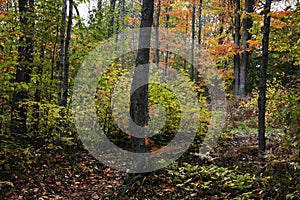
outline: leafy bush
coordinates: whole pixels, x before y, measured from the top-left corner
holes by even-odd
[[[123,69],[117,64],[113,64],[110,68],[105,71],[99,83],[96,96],[96,100],[97,114],[100,126],[109,139],[122,148],[130,148],[128,139],[129,135],[124,132],[124,130],[128,130],[129,120],[129,97],[131,82],[127,75],[131,73],[130,69]],[[165,112],[166,116],[165,122],[161,129],[154,134],[156,135],[150,138],[155,145],[162,146],[168,144],[171,139],[177,134],[179,124],[182,116],[180,103],[173,91],[161,84],[155,84],[149,84],[149,126],[157,126],[163,120],[155,116],[161,112]],[[199,121],[198,127],[193,128],[202,134],[206,129],[209,114],[206,105],[205,99],[202,95],[198,95],[198,101],[199,107],[189,112],[199,112],[200,107],[200,111],[201,121]],[[178,88],[179,91],[188,85],[183,83],[178,79],[172,82],[173,86]],[[201,89],[194,86],[190,83],[187,84],[195,90],[195,93],[201,93]],[[187,94],[184,102],[188,102],[191,100]],[[112,102],[112,97],[119,99]],[[117,125],[116,120],[122,127],[122,129]],[[160,72],[157,71],[152,73],[158,74]]]

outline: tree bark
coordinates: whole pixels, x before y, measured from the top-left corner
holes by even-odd
[[[115,17],[115,12],[114,14],[116,5],[116,0],[110,0],[110,12],[111,16],[109,24],[110,25],[109,30],[109,35],[108,35],[109,37],[113,35],[114,33]]]
[[[125,29],[125,11],[126,13],[125,8],[125,0],[120,0],[121,8],[120,12],[121,24],[121,31],[122,31]],[[123,49],[121,52],[121,68],[125,68],[125,61],[124,57],[123,53],[124,55]],[[122,43],[123,43],[124,37],[124,36],[123,32],[121,32],[121,37],[120,35],[121,39],[120,37]]]
[[[270,15],[271,5],[271,0],[266,0],[264,8],[268,11],[264,14],[263,40],[262,38],[262,57],[260,71],[259,95],[258,100],[259,115],[258,118],[258,134],[259,152],[261,153],[265,152],[266,147],[265,130],[265,119],[266,97],[266,83],[267,77],[268,59],[269,51],[268,49],[269,45],[270,23],[271,19]]]
[[[190,69],[190,80],[193,81],[194,81],[194,51],[195,41],[194,43],[195,37],[195,11],[196,7],[195,4],[195,0],[193,0],[192,11],[192,17],[191,32],[192,36],[190,37],[192,37],[191,52]]]
[[[199,50],[200,48],[201,50],[202,32],[203,25],[202,20],[202,14],[203,4],[203,0],[200,0],[199,4],[198,15],[198,43],[197,41],[198,45],[197,44]],[[196,70],[195,82],[198,84],[199,82],[199,72],[200,71]],[[201,67],[199,66],[196,68],[198,69]]]
[[[202,31],[202,26],[203,28],[202,19],[202,14],[203,4],[203,0],[200,0],[199,5],[198,16],[199,14],[198,19],[199,22],[198,23],[199,28],[198,26],[198,47],[200,50],[201,44],[202,37],[201,39]]]
[[[242,40],[242,57],[240,73],[239,94],[242,98],[243,97],[246,95],[247,77],[247,73],[250,65],[250,52],[246,49],[248,48],[248,44],[247,41],[251,39],[251,35],[249,31],[249,30],[252,26],[253,22],[251,16],[248,15],[254,12],[253,6],[254,4],[254,0],[246,0],[245,5],[245,10],[246,16],[243,20]]]
[[[158,0],[157,7],[157,12],[155,18],[155,49],[156,47],[155,52],[155,61],[157,67],[159,64],[159,30],[158,32],[159,26],[160,11],[161,7],[161,0]]]
[[[63,0],[62,11],[62,15],[60,31],[60,50],[59,54],[58,71],[58,88],[57,86],[58,94],[58,104],[59,106],[63,106],[63,99],[62,94],[63,94],[62,90],[63,86],[63,76],[65,61],[65,43],[66,25],[66,20],[67,4],[67,0]]]
[[[240,0],[236,0],[235,17],[235,25],[234,42],[235,46],[238,51],[240,47],[240,41],[241,37],[240,32],[241,25],[240,12]],[[235,98],[239,97],[240,71],[240,53],[238,52],[236,52],[234,56],[234,95]]]
[[[64,81],[64,76],[63,78],[65,66],[65,56],[66,58],[65,49],[65,43],[66,26],[67,0],[63,0],[62,11],[62,15],[60,31],[60,50],[59,54],[58,71],[58,85],[57,89],[58,95],[58,106],[64,106],[64,95],[63,91],[64,85],[63,87]],[[58,124],[57,131],[59,134],[56,138],[56,145],[59,146],[61,145],[61,141],[60,138],[61,138],[63,134],[62,123],[64,116],[62,109],[59,113],[61,117],[57,119]],[[59,148],[58,153],[61,153],[61,151]]]
[[[67,105],[68,91],[69,70],[69,57],[70,43],[72,31],[73,10],[73,0],[69,0],[69,12],[67,29],[67,33],[65,43],[65,59],[64,69],[63,88],[63,94],[62,105],[65,106]]]
[[[135,69],[131,88],[135,88],[141,81],[148,81],[149,73],[149,68],[150,48],[140,48],[143,46],[150,46],[151,33],[150,29],[140,31],[139,46],[136,62],[136,67],[143,65],[143,67],[138,69],[138,68]],[[148,123],[148,85],[144,85],[133,91],[131,91],[130,106],[130,114],[133,122],[140,126],[145,127]],[[140,27],[142,28],[147,27],[151,27],[153,23],[154,0],[143,0],[142,13],[141,23]],[[142,153],[147,151],[144,138],[131,137],[132,150],[138,153]],[[143,165],[142,163],[138,163],[138,165]]]
[[[166,54],[164,58],[165,67],[163,73],[163,75],[166,75],[168,66],[169,53],[168,48],[168,43],[166,46]],[[171,9],[167,7],[165,10],[166,14],[167,12],[166,17],[166,22],[165,27],[168,32],[169,25],[170,15],[168,13],[170,10]]]

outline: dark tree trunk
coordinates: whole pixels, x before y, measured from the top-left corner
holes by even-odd
[[[123,31],[125,28],[125,20],[124,22],[125,18],[125,0],[120,0],[121,8],[120,12],[121,24],[121,31]],[[125,52],[121,51],[121,67],[124,68],[125,68],[125,64],[124,55],[123,55],[124,53]],[[121,32],[121,41],[122,43],[124,39],[124,35],[123,32]]]
[[[27,84],[30,82],[30,75],[33,67],[29,64],[33,62],[33,53],[34,49],[32,37],[32,33],[26,31],[33,28],[33,23],[28,21],[28,13],[33,12],[33,8],[34,0],[27,1],[29,0],[19,0],[18,3],[19,12],[20,16],[20,20],[22,28],[21,29],[25,36],[21,36],[19,40],[20,43],[18,49],[18,61],[19,63],[16,68],[16,77],[15,82],[22,84],[22,83]],[[27,110],[25,105],[21,104],[28,98],[28,93],[27,89],[20,89],[13,94],[12,103],[11,128],[10,126],[12,132],[21,133],[26,133]],[[25,43],[25,45],[22,44]]]
[[[159,26],[160,10],[161,6],[160,3],[161,5],[161,0],[158,0],[157,7],[157,12],[155,18],[155,49],[156,47],[155,52],[155,61],[157,67],[159,64],[159,30],[158,32]]]
[[[271,9],[271,0],[266,0],[266,2],[264,8],[267,12],[264,15],[263,40],[262,38],[262,57],[260,71],[259,95],[258,100],[259,115],[258,118],[258,135],[259,151],[260,153],[265,152],[266,147],[265,130],[265,119],[266,97],[266,81],[267,77],[268,59],[269,51],[268,49],[269,45],[270,23],[271,19],[269,13]]]
[[[115,12],[114,14],[116,5],[116,0],[110,0],[110,12],[111,16],[109,24],[110,25],[109,30],[109,35],[108,35],[109,37],[113,35],[114,33],[115,17]]]
[[[239,94],[242,98],[243,97],[246,95],[247,77],[247,73],[250,65],[250,53],[251,52],[247,51],[248,45],[247,41],[251,39],[251,35],[249,31],[249,30],[252,26],[253,22],[251,16],[248,15],[254,12],[253,6],[254,4],[254,0],[246,0],[245,5],[245,9],[246,15],[244,19],[243,18],[242,38],[242,57],[240,73]]]
[[[149,28],[147,31],[140,31],[139,46],[136,62],[136,67],[143,65],[141,70],[135,70],[134,74],[131,88],[135,88],[141,81],[148,81],[149,73],[149,68],[150,48],[145,48],[141,49],[140,47],[145,45],[150,47],[151,32]],[[131,91],[130,108],[130,114],[133,121],[138,125],[143,127],[148,124],[148,85],[143,85],[145,86],[140,87],[134,91]],[[151,27],[153,23],[154,0],[143,0],[142,13],[141,23],[140,27]],[[131,137],[132,150],[138,153],[147,152],[144,138]],[[138,167],[144,165],[141,163],[135,163]]]
[[[202,38],[201,39],[202,31],[202,26],[203,28],[202,19],[202,14],[203,4],[203,0],[200,0],[199,5],[198,16],[199,14],[198,19],[199,22],[198,23],[199,28],[198,26],[198,48],[202,47],[201,46],[201,42]]]
[[[163,73],[163,75],[166,75],[168,66],[169,53],[168,48],[168,43],[166,46],[166,54],[164,58],[165,67]],[[167,13],[166,16],[166,22],[165,27],[167,30],[168,32],[169,25],[170,15],[168,13],[170,9],[170,8],[167,7],[165,11]]]
[[[57,24],[56,28],[56,32],[55,41],[53,45],[53,49],[51,55],[52,53],[51,58],[51,69],[50,80],[50,84],[51,88],[52,88],[54,80],[54,74],[55,64],[57,64],[57,68],[59,65],[59,63],[55,63],[56,47],[58,43],[59,39],[59,25]],[[53,91],[51,90],[49,94],[48,101],[51,101],[52,99]]]
[[[192,37],[191,52],[190,69],[190,80],[193,81],[194,81],[194,51],[195,41],[194,43],[195,37],[195,11],[196,7],[195,5],[195,1],[193,0],[192,11],[192,17],[191,32],[192,36],[190,37]]]
[[[199,4],[198,15],[198,45],[197,45],[199,50],[200,48],[201,50],[202,32],[203,25],[202,22],[202,14],[203,4],[203,0],[200,0]],[[199,72],[200,71],[196,70],[195,82],[198,83],[199,81]],[[199,66],[196,68],[198,69],[201,67]]]
[[[237,50],[239,50],[240,46],[240,41],[241,37],[240,32],[241,25],[240,12],[240,0],[236,0],[235,17],[235,26],[234,39],[234,43]],[[237,51],[234,56],[234,79],[235,77],[234,84],[234,96],[235,98],[239,97],[239,90],[240,72],[240,55]]]

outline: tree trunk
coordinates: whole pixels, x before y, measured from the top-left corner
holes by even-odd
[[[29,22],[27,17],[29,12],[33,12],[33,8],[34,0],[27,1],[29,0],[18,0],[19,15],[20,13],[21,30],[23,31],[25,36],[21,36],[19,40],[20,43],[18,49],[18,61],[19,63],[16,68],[16,77],[15,82],[22,84],[22,83],[27,84],[30,82],[30,75],[33,67],[29,64],[33,62],[33,54],[34,48],[33,44],[32,35],[30,31],[26,33],[27,30],[33,28],[33,22]],[[19,90],[21,91],[17,91],[13,94],[12,103],[11,127],[10,128],[12,132],[21,133],[26,133],[27,129],[26,127],[27,115],[27,111],[26,107],[23,103],[28,97],[28,90],[23,88]],[[25,46],[23,44],[25,40]]]
[[[168,48],[168,43],[166,46],[166,54],[164,58],[165,67],[163,73],[163,75],[166,75],[168,66],[169,53]],[[166,16],[166,22],[165,27],[168,32],[169,25],[169,23],[170,15],[168,13],[170,9],[170,8],[167,7],[165,11],[167,13]]]
[[[202,26],[203,28],[202,19],[202,14],[203,4],[203,0],[200,0],[198,14],[199,15],[198,18],[199,22],[198,23],[199,28],[198,26],[198,46],[199,50],[201,46],[201,41],[202,37],[201,39],[202,31]]]
[[[243,97],[246,95],[247,77],[247,73],[250,65],[250,53],[251,52],[247,51],[248,45],[247,41],[251,39],[251,35],[249,31],[249,30],[252,26],[253,22],[251,16],[248,15],[254,12],[253,6],[254,4],[254,0],[246,0],[245,5],[245,9],[246,15],[244,19],[243,20],[242,41],[242,59],[240,73],[240,83],[239,94],[242,98]]]
[[[109,37],[113,35],[114,33],[115,16],[115,15],[114,11],[115,13],[116,1],[117,0],[110,0],[110,12],[111,16],[109,24],[110,28],[109,26],[109,35],[108,35]]]
[[[67,4],[67,0],[63,0],[62,11],[62,18],[60,30],[60,49],[58,67],[58,88],[57,86],[58,94],[58,104],[59,106],[63,106],[63,98],[62,96],[63,92],[62,87],[63,89],[63,74],[65,62],[65,42],[66,24],[66,20]]]
[[[193,81],[194,81],[194,51],[195,41],[194,43],[195,35],[195,11],[196,7],[195,4],[195,0],[193,0],[192,11],[192,17],[191,32],[192,36],[190,37],[192,37],[191,52],[190,69],[190,80]]]
[[[60,32],[60,49],[58,67],[58,88],[57,86],[58,94],[58,106],[64,106],[63,89],[63,74],[65,66],[65,42],[66,24],[66,20],[67,4],[67,0],[63,0],[62,11],[62,18]],[[61,117],[57,119],[58,123],[57,131],[59,134],[56,139],[56,145],[59,146],[61,145],[60,137],[61,139],[63,132],[62,126],[63,128],[62,120],[63,122],[63,111],[60,111],[60,113]],[[59,148],[58,153],[61,153],[61,151]]]
[[[120,1],[121,5],[120,15],[121,21],[121,37],[120,39],[123,44],[124,36],[123,31],[125,28],[125,0],[120,0],[121,2]],[[121,52],[121,68],[125,68],[125,62],[124,57],[123,53],[124,55],[123,49]]]
[[[259,95],[258,100],[259,115],[258,118],[258,134],[259,152],[261,153],[265,152],[266,147],[265,130],[265,119],[266,97],[266,81],[267,77],[268,59],[269,52],[268,49],[269,45],[270,23],[270,15],[269,13],[271,9],[271,0],[266,0],[266,2],[264,8],[267,11],[264,15],[264,21],[262,45],[262,57],[260,71]]]
[[[185,25],[185,35],[186,33],[185,42],[185,47],[187,50],[188,46],[187,42],[188,32],[188,12],[186,12],[185,21],[186,22]],[[184,60],[184,67],[185,71],[187,67],[187,62],[185,58]],[[186,50],[185,54],[186,58],[188,56],[186,52],[187,52]]]
[[[70,43],[72,31],[73,10],[73,0],[69,0],[69,13],[68,20],[67,33],[65,43],[65,60],[64,69],[63,88],[63,94],[62,105],[65,106],[67,105],[68,90],[69,70],[69,57]]]
[[[137,85],[142,82],[148,81],[149,73],[149,68],[150,48],[146,48],[140,49],[141,46],[150,46],[151,33],[150,29],[145,30],[140,31],[139,45],[136,62],[136,67],[143,65],[143,67],[139,70],[135,69],[131,88],[136,88],[136,84]],[[140,126],[145,127],[148,123],[148,85],[143,85],[145,86],[140,87],[134,91],[131,91],[130,106],[130,114],[133,122]],[[151,27],[153,23],[154,0],[143,0],[142,13],[141,23],[140,27]],[[131,137],[131,142],[133,151],[138,153],[142,153],[147,151],[144,138]],[[143,163],[134,163],[135,167],[142,167]],[[132,127],[131,123],[129,127]]]
[[[159,30],[158,32],[159,26],[160,10],[161,6],[160,3],[161,5],[161,0],[158,0],[157,7],[157,11],[155,19],[155,49],[156,47],[155,52],[155,61],[157,68],[159,64]]]
[[[240,31],[241,25],[240,12],[240,0],[236,0],[235,17],[235,25],[234,42],[235,46],[238,51],[240,47],[240,37],[241,39]],[[234,56],[234,79],[235,77],[234,84],[234,96],[235,98],[239,97],[240,71],[240,53],[236,52]]]
[[[203,4],[203,0],[200,0],[199,4],[198,15],[198,22],[199,20],[198,25],[198,49],[201,49],[202,33],[203,24],[202,23],[202,14]],[[196,70],[195,82],[198,84],[199,82],[199,72],[200,71]],[[201,67],[199,66],[196,68],[198,69]]]

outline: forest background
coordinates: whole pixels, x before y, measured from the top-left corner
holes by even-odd
[[[175,198],[221,198],[236,199],[260,198],[295,199],[300,198],[299,161],[299,119],[300,112],[299,108],[300,22],[300,6],[299,1],[216,0],[136,1],[112,0],[95,2],[89,10],[80,9],[80,5],[90,2],[84,1],[64,0],[60,1],[48,0],[1,0],[0,5],[0,92],[0,135],[1,141],[0,176],[1,198],[7,199],[58,198],[84,198],[88,199],[115,198],[161,198],[166,195]],[[227,112],[226,123],[218,142],[209,155],[201,156],[198,152],[210,124],[210,95],[202,75],[192,63],[165,49],[149,49],[150,61],[160,67],[159,74],[167,76],[176,71],[186,76],[197,95],[201,108],[200,113],[201,119],[199,128],[193,143],[185,154],[167,168],[146,174],[128,178],[127,174],[104,166],[92,157],[83,146],[74,125],[72,113],[72,90],[77,72],[86,56],[102,42],[127,29],[139,28],[143,19],[142,8],[148,3],[153,4],[152,26],[165,28],[180,33],[191,40],[181,47],[184,52],[188,48],[205,50],[216,64],[218,73],[223,79],[227,97]],[[110,102],[114,88],[121,76],[136,66],[138,51],[126,54],[113,62],[100,79],[96,95],[97,114],[100,126],[108,138],[121,148],[134,152],[132,142],[134,138],[123,132],[116,124],[112,115]],[[147,151],[152,152],[164,146],[174,138],[180,119],[180,105],[172,93],[164,88],[149,85],[148,105],[161,104],[168,113],[165,126],[157,135],[142,141]],[[98,189],[92,188],[91,183],[97,185]],[[123,124],[130,123],[124,118]]]

